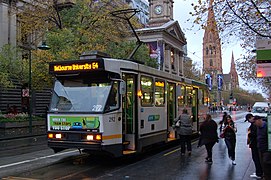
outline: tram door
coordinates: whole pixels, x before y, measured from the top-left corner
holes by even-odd
[[[192,94],[193,94],[192,102],[192,106],[193,122],[193,128],[194,126],[193,130],[197,131],[198,123],[198,90],[197,88],[193,88]]]
[[[167,86],[167,117],[168,127],[172,127],[174,119],[176,115],[176,85],[172,83],[168,83]],[[170,132],[169,135],[169,136],[173,137],[174,135],[173,136]]]
[[[136,103],[136,75],[132,74],[124,74],[123,76],[124,80],[126,83],[126,93],[123,97],[123,121],[122,125],[123,137],[124,149],[127,150],[136,150],[136,130],[135,132],[136,126],[135,119],[136,111],[136,107],[135,109]]]

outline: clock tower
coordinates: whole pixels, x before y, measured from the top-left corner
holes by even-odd
[[[173,20],[173,0],[149,0],[149,9],[150,15],[149,26],[153,27],[160,26],[166,23],[171,20]]]

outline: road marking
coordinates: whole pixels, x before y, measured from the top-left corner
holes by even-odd
[[[176,152],[177,151],[181,149],[182,148],[178,148],[176,149],[164,154],[163,156],[167,156],[171,154]],[[194,141],[190,144],[192,145],[196,143],[198,141]]]
[[[178,148],[176,149],[171,151],[163,155],[163,156],[167,156],[181,149],[182,148]]]
[[[22,161],[9,164],[3,165],[0,166],[0,169],[4,168],[18,165],[27,163],[40,160],[52,157],[59,156],[72,153],[77,152],[78,152],[78,150],[74,150],[72,151],[64,152],[50,155],[36,158]]]

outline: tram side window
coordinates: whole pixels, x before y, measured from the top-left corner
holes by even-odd
[[[187,105],[192,105],[193,99],[192,87],[188,86],[186,88],[187,101]]]
[[[186,94],[185,90],[185,86],[182,85],[181,88],[181,95],[178,99],[178,106],[183,106],[185,103],[185,95],[186,97],[185,92]]]
[[[141,76],[141,82],[140,80],[141,86],[141,90],[142,94],[141,101],[142,106],[149,106],[153,104],[153,88],[154,90],[153,83],[153,78],[144,76]]]
[[[165,102],[165,82],[161,80],[156,80],[155,83],[155,105],[158,106],[163,106]]]

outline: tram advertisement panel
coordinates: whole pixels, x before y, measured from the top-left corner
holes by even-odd
[[[68,116],[62,115],[64,116],[49,116],[49,121],[48,130],[80,130],[80,129],[84,130],[91,129],[95,129],[99,128],[100,124],[100,121],[98,116]]]

